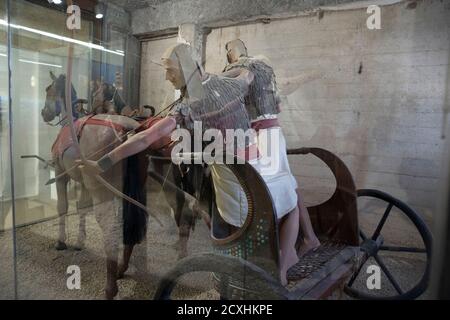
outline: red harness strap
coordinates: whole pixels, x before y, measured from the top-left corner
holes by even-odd
[[[82,132],[86,124],[93,125],[100,125],[112,128],[121,134],[130,130],[121,125],[108,120],[98,119],[94,119],[95,114],[89,115],[91,116],[84,117],[74,122],[77,138],[80,139]],[[70,129],[67,125],[62,128],[57,137],[52,147],[52,153],[53,157],[58,157],[62,155],[73,143]]]
[[[88,124],[91,125],[100,125],[109,127],[119,132],[124,132],[128,131],[128,129],[120,124],[112,122],[112,121],[101,119],[89,118],[83,123],[83,127]]]
[[[141,122],[139,127],[134,131],[138,132],[143,131],[150,128],[151,127],[164,118],[162,117],[151,117]]]

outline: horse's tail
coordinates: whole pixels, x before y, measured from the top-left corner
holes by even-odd
[[[148,161],[144,154],[140,153],[130,157],[125,161],[124,168],[124,192],[127,196],[131,197],[146,206],[146,183]],[[124,245],[134,245],[140,243],[145,237],[147,229],[147,222],[148,218],[147,213],[143,210],[124,199],[123,202],[123,241]]]

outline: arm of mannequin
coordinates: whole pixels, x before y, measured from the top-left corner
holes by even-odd
[[[324,73],[316,70],[311,70],[309,71],[303,71],[300,75],[292,77],[280,78],[277,79],[278,86],[282,95],[288,95],[299,89],[300,86],[311,81],[324,77]]]
[[[165,137],[169,136],[176,127],[176,120],[172,117],[166,117],[151,127],[134,135],[125,142],[107,154],[97,161],[87,160],[87,163],[83,163],[80,159],[76,163],[83,165],[83,170],[89,174],[97,175],[106,171],[123,159],[138,153],[146,149],[151,146],[156,148],[159,144],[158,141]]]
[[[235,78],[239,76],[244,69],[240,68],[236,68],[222,73],[221,76],[232,78]]]
[[[234,79],[239,80],[241,87],[242,92],[243,94],[247,94],[249,89],[249,85],[250,85],[254,78],[254,74],[246,69],[240,68],[242,69],[238,69],[239,71],[239,75]]]
[[[232,78],[234,78],[237,80],[239,80],[246,86],[250,85],[254,78],[254,74],[248,70],[243,68],[237,68],[221,74],[221,76]]]

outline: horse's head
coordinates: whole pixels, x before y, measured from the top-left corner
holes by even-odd
[[[53,120],[56,116],[60,115],[62,108],[64,104],[65,80],[65,75],[61,75],[57,78],[50,70],[50,75],[52,82],[46,89],[46,98],[44,107],[41,111],[41,114],[45,122],[49,122]]]
[[[113,112],[120,113],[125,104],[114,85],[103,82],[97,81],[92,84],[91,98],[92,104],[92,110],[97,113],[103,113],[100,111],[109,112]]]

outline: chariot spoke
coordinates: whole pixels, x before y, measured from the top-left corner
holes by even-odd
[[[382,246],[381,245],[380,250],[386,251],[399,252],[420,253],[427,253],[426,249],[424,248],[407,247],[397,246]]]
[[[387,277],[396,290],[399,294],[403,294],[403,291],[386,266],[379,256],[376,254],[375,253],[374,257],[376,261]]]
[[[378,225],[372,237],[372,240],[376,240],[378,237],[388,217],[393,206],[392,202],[391,204],[390,202],[388,206],[385,211],[385,212]]]
[[[348,283],[348,287],[351,287],[356,279],[360,273],[362,268],[367,261],[369,257],[367,254],[364,254],[362,258],[361,262],[357,270],[352,276]]]
[[[360,237],[361,237],[363,241],[367,239],[367,237],[363,231],[361,230],[359,231]]]

